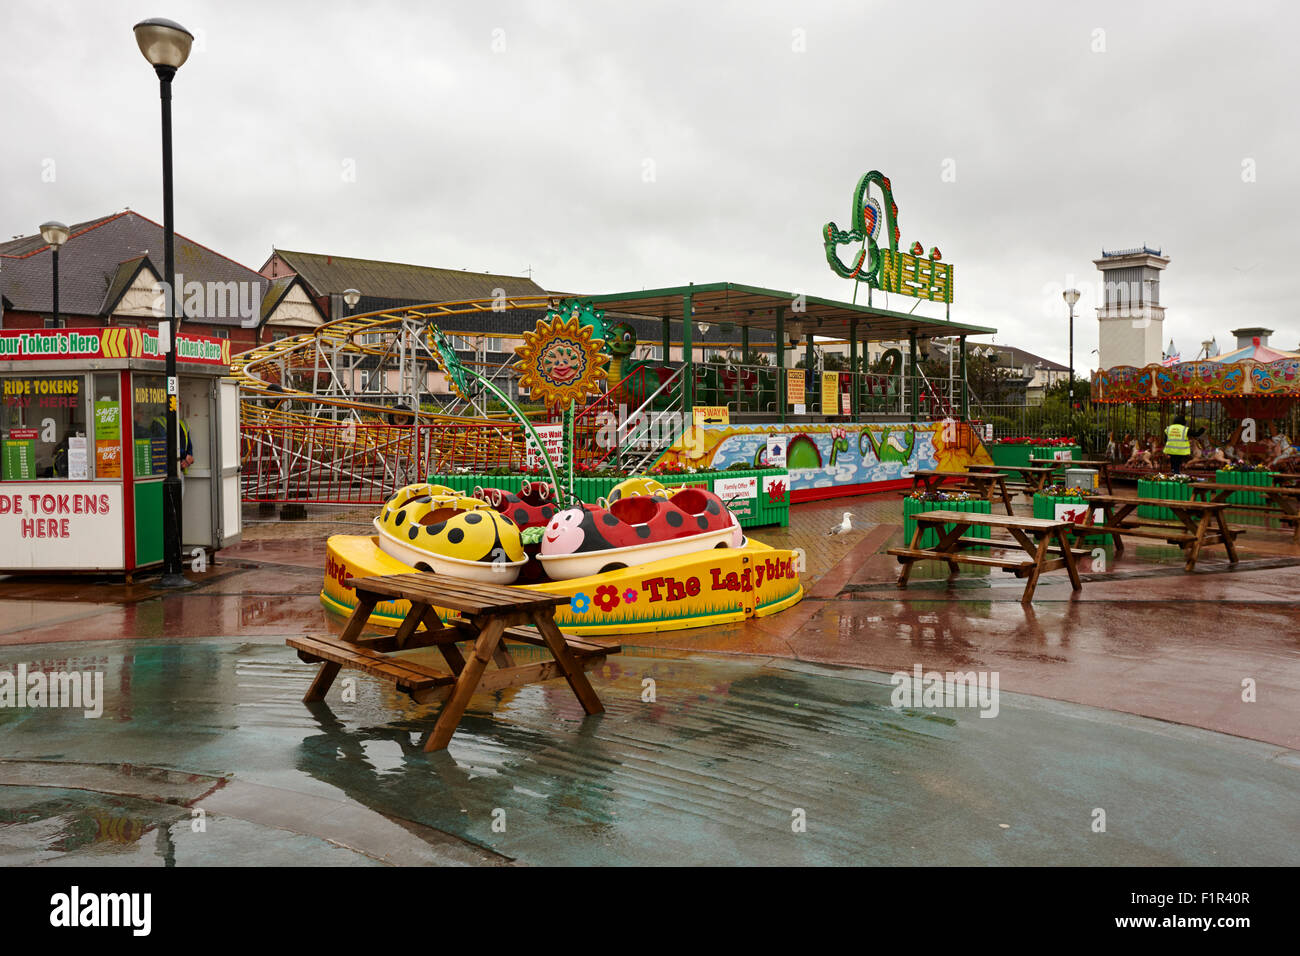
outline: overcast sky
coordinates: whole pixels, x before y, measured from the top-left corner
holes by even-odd
[[[1297,261],[1300,132],[1294,35],[1300,15],[1296,3],[890,3],[662,2],[400,3],[63,0],[47,4],[6,3],[0,13],[3,145],[0,149],[0,236],[29,234],[50,217],[73,223],[129,207],[161,220],[157,83],[130,33],[136,20],[165,15],[196,33],[196,48],[174,82],[177,230],[255,269],[279,248],[523,275],[527,266],[547,289],[601,292],[727,280],[847,299],[853,290],[826,267],[819,229],[830,219],[845,227],[857,177],[875,167],[892,179],[904,249],[917,239],[955,265],[954,319],[998,327],[997,341],[1065,362],[1067,318],[1061,287],[1077,284],[1076,368],[1095,363],[1096,259],[1103,247],[1160,246],[1172,260],[1162,283],[1166,334],[1190,360],[1202,339],[1248,324],[1275,328],[1274,346],[1296,349],[1300,328],[1287,270]],[[906,311],[914,301],[894,296],[889,307]]]

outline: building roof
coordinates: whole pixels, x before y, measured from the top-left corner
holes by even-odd
[[[900,313],[811,296],[733,283],[711,283],[633,292],[583,296],[602,309],[648,317],[679,319],[683,316],[685,297],[691,296],[694,321],[712,324],[728,322],[744,327],[775,332],[777,309],[784,309],[786,327],[793,321],[800,322],[804,332],[818,336],[847,338],[854,326],[859,341],[888,341],[906,337],[910,334],[936,336],[994,334],[995,329],[905,313]],[[793,305],[797,300],[801,310],[796,312]]]
[[[976,346],[980,349],[992,348],[1005,360],[1008,365],[1017,368],[1022,368],[1027,365],[1036,368],[1040,366],[1045,370],[1052,371],[1069,372],[1069,366],[1052,361],[1022,349],[1010,346],[992,344]]]
[[[546,295],[545,290],[528,278],[481,273],[375,260],[276,249],[263,267],[263,272],[276,256],[303,279],[313,294],[319,296],[339,294],[350,288],[357,289],[364,297],[416,304],[459,301],[493,297],[500,288],[509,296]]]
[[[1144,245],[1129,249],[1107,251],[1103,247],[1102,254],[1102,258],[1116,258],[1143,255],[1149,255],[1159,257],[1163,257],[1162,250],[1158,249],[1152,249]]]
[[[70,236],[59,252],[60,312],[67,316],[108,317],[146,260],[156,276],[164,275],[162,226],[140,214],[129,210],[70,227]],[[11,311],[46,313],[53,311],[51,249],[38,234],[0,243],[0,290]],[[258,273],[178,233],[175,237],[175,263],[179,282],[254,283],[263,297],[269,281]],[[185,317],[215,325],[239,325],[240,315],[206,316],[187,309]]]

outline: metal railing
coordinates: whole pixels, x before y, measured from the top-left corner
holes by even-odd
[[[256,424],[241,426],[241,498],[246,502],[294,502],[332,504],[378,504],[386,500],[397,487],[423,480],[429,474],[456,472],[482,473],[498,469],[521,470],[527,459],[523,427],[514,422],[449,424],[392,425],[320,422],[300,425]]]

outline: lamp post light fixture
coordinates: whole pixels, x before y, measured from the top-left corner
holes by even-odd
[[[168,19],[152,18],[136,24],[133,29],[140,51],[158,75],[161,104],[165,296],[165,335],[160,325],[160,347],[165,347],[167,388],[166,425],[166,447],[167,467],[163,490],[163,550],[164,572],[161,584],[165,587],[185,586],[188,582],[183,577],[180,551],[181,533],[181,483],[178,471],[178,449],[179,389],[176,364],[177,298],[175,286],[174,231],[172,169],[171,84],[176,72],[188,59],[194,36],[182,26]]]
[[[1062,296],[1069,308],[1069,373],[1068,396],[1068,408],[1071,415],[1074,409],[1073,394],[1074,375],[1073,360],[1073,343],[1074,309],[1081,295],[1078,289],[1065,289]]]
[[[356,288],[348,288],[343,293],[343,299],[350,312],[358,304],[361,294]]]
[[[59,221],[50,221],[41,225],[40,233],[45,242],[50,246],[52,253],[53,294],[52,311],[52,328],[63,328],[63,321],[60,315],[59,306],[59,280],[58,266],[60,249],[69,237],[70,231],[68,227]]]

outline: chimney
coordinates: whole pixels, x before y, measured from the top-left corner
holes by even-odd
[[[1270,336],[1275,330],[1259,327],[1248,327],[1231,330],[1231,334],[1236,337],[1236,348],[1243,348],[1251,346],[1257,338],[1259,345],[1268,346]]]

